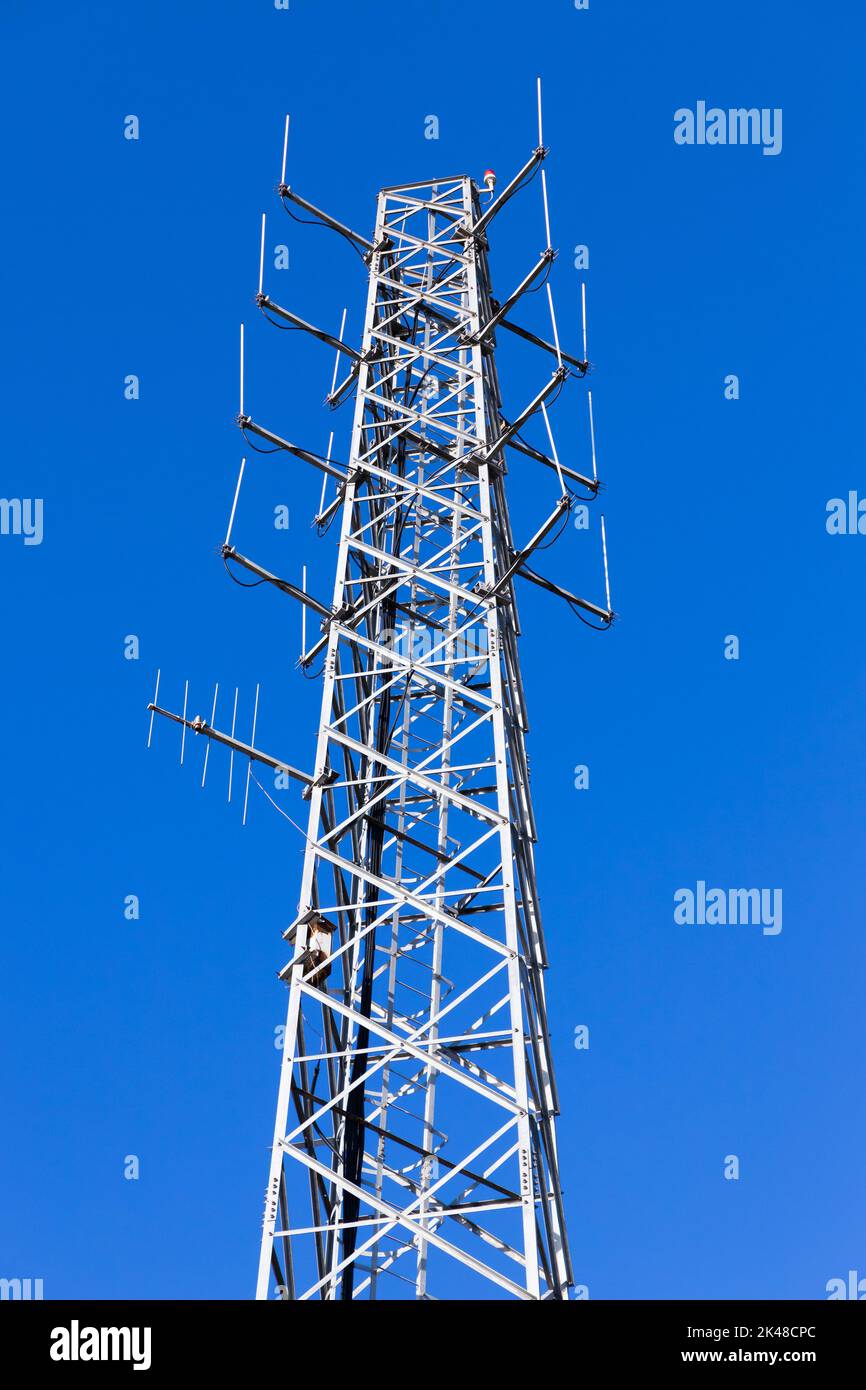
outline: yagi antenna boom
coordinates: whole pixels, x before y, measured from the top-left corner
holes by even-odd
[[[148,710],[182,726],[184,733],[187,729],[197,735],[203,735],[209,740],[231,749],[230,768],[235,752],[252,762],[259,762],[277,771],[281,771],[308,787],[317,783],[315,775],[302,770],[255,747],[226,734],[204,721],[199,715],[192,720],[153,703],[148,705]],[[329,769],[321,777],[322,784],[333,780],[335,774]]]

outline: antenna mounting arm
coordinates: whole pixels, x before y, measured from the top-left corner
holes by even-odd
[[[384,249],[381,245],[377,247],[374,243],[357,233],[297,194],[287,184],[279,184],[278,193],[283,200],[288,199],[312,215],[325,225],[350,239],[353,242],[371,252]]]
[[[359,362],[362,356],[353,348],[326,331],[315,327],[273,301],[266,294],[260,293],[256,296],[256,304],[263,310],[267,310],[296,327],[305,331],[320,341]]]
[[[484,326],[465,339],[469,343],[477,343],[483,341],[503,319],[513,306],[530,287],[541,272],[552,263],[556,256],[557,252],[548,246],[541,255],[537,263],[513,292],[496,311]]]
[[[543,161],[550,151],[540,144],[533,152],[529,160],[498,197],[490,205],[485,212],[468,231],[468,237],[477,237],[481,235],[491,221],[517,191],[522,187],[524,182]]]
[[[325,619],[331,617],[331,610],[302,589],[288,581],[269,572],[238,552],[232,545],[224,544],[221,548],[222,559],[232,561],[271,585],[309,607]]]

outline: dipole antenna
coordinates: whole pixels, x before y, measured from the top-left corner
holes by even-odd
[[[285,122],[280,183],[280,188],[284,187],[286,182],[287,155],[290,123],[290,116],[286,113]]]

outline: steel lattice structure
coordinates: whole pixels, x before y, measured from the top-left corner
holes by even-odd
[[[510,567],[514,553],[504,485],[499,392],[494,361],[479,332],[493,316],[486,252],[459,231],[481,220],[476,191],[468,177],[381,193],[370,275],[333,609],[326,642],[323,702],[293,965],[285,971],[291,993],[257,1293],[266,1296],[270,1278],[294,1296],[373,1297],[384,1269],[412,1278],[418,1296],[447,1292],[447,1261],[457,1260],[511,1295],[563,1297],[570,1278],[554,1129],[557,1105],[547,1030],[543,976],[545,959],[533,860],[534,829],[524,743],[526,722],[517,655]],[[317,1275],[301,1289],[293,1275],[293,1238],[282,1234],[292,1179],[287,1167],[307,1173]]]
[[[298,913],[289,929],[288,1010],[256,1296],[295,1299],[449,1298],[458,1264],[465,1296],[564,1300],[573,1281],[564,1220],[555,1129],[558,1108],[545,1003],[546,959],[534,865],[535,830],[525,744],[527,719],[518,658],[515,580],[521,574],[609,625],[613,613],[541,579],[526,563],[530,554],[568,514],[572,499],[565,476],[597,494],[599,484],[558,462],[526,442],[519,430],[572,373],[589,367],[551,344],[513,323],[507,315],[527,287],[548,274],[551,248],[503,305],[492,298],[486,231],[494,215],[540,165],[547,152],[540,143],[525,168],[485,211],[477,185],[466,175],[382,190],[373,240],[359,237],[280,184],[280,192],[362,247],[370,272],[362,343],[356,350],[298,320],[258,289],[262,311],[308,329],[350,359],[351,372],[329,401],[356,394],[349,464],[342,466],[297,448],[240,411],[240,427],[315,465],[337,481],[337,495],[318,519],[322,525],[341,518],[336,580],[330,607],[246,560],[226,539],[222,555],[302,601],[321,618],[321,635],[302,659],[305,666],[322,663],[324,689],[314,769],[308,775],[256,749],[220,731],[201,718],[167,717],[303,782],[309,813]],[[555,369],[538,395],[511,424],[503,416],[495,353],[498,327],[510,329],[556,357]],[[556,474],[561,493],[548,520],[520,550],[513,541],[505,484],[510,450],[518,449]]]

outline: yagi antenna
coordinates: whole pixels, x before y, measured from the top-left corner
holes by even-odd
[[[285,121],[284,140],[282,157],[281,178],[280,185],[285,187],[287,160],[287,150],[289,134],[290,117],[287,113]]]
[[[266,213],[262,213],[261,232],[260,259],[258,290],[260,296],[263,292],[264,258],[265,254]]]
[[[228,802],[231,802],[233,774],[234,749],[233,746],[230,753],[229,766],[228,795]],[[231,730],[231,738],[234,739],[235,732],[238,698],[238,689],[236,686],[234,697],[234,703]]]
[[[249,786],[252,764],[252,758],[248,762],[245,791],[242,825],[246,826]],[[255,745],[257,714],[259,695],[259,685],[257,684],[256,688],[250,745],[253,749]]]
[[[605,579],[606,598],[608,614],[612,616],[607,552],[606,541],[605,520],[603,514],[601,516],[601,527],[603,550],[603,556]]]
[[[233,526],[243,477],[245,468],[246,458],[244,457],[241,462],[237,483],[232,506],[225,541],[225,546],[229,546],[231,534]]]
[[[154,722],[155,710],[152,709],[147,743],[147,747],[150,748],[151,744]],[[155,689],[152,704],[155,706],[158,701],[158,697],[160,678],[160,669],[157,670]]]
[[[597,483],[596,443],[595,436],[592,397],[592,393],[590,389],[587,393],[588,401],[590,432],[592,462],[593,478]]]
[[[209,753],[211,742],[210,737],[206,741],[202,780],[201,787],[205,787]],[[219,685],[217,681],[215,688],[210,726],[215,728],[216,713]]]

